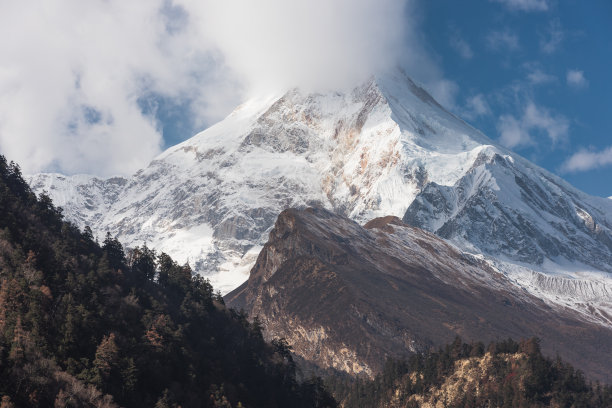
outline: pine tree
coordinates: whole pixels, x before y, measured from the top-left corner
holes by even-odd
[[[0,283],[0,340],[1,342],[7,322],[8,295],[8,285],[7,280],[5,277]]]
[[[154,349],[159,350],[163,349],[165,346],[171,330],[172,320],[166,315],[162,314],[157,316],[153,321],[150,326],[145,335],[148,342]]]
[[[121,370],[122,386],[122,391],[123,395],[127,395],[133,392],[136,388],[137,381],[138,377],[138,370],[134,361],[131,357],[126,360],[125,368]]]
[[[21,316],[18,315],[17,317],[15,326],[13,332],[13,339],[11,345],[11,349],[9,355],[9,359],[16,363],[17,363],[24,359],[25,353],[26,333],[22,326],[22,321]]]
[[[155,251],[147,247],[145,243],[143,246],[134,248],[130,253],[128,261],[129,265],[134,273],[140,278],[148,280],[153,280],[156,270],[156,256]]]
[[[109,378],[112,368],[116,366],[119,351],[115,339],[115,333],[111,333],[107,336],[105,336],[96,350],[95,357],[93,364],[100,378],[100,383],[104,380]]]
[[[112,268],[116,269],[120,269],[125,262],[125,253],[121,244],[117,238],[113,238],[109,232],[107,232],[106,237],[103,243],[102,250],[107,254],[108,260]]]

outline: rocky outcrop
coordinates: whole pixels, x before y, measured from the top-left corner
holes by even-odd
[[[386,356],[398,356],[449,342],[457,335],[469,340],[486,341],[511,337],[516,339],[537,336],[548,353],[558,352],[578,367],[601,379],[612,364],[612,330],[577,318],[568,310],[551,307],[525,291],[518,291],[510,281],[483,261],[464,253],[432,234],[405,224],[396,217],[378,218],[362,226],[349,219],[319,208],[310,208],[303,210],[289,209],[280,214],[252,270],[248,281],[225,297],[226,303],[233,308],[242,309],[261,322],[268,338],[285,337],[297,355],[324,368],[332,368],[356,375],[370,376],[380,370]]]
[[[104,179],[87,175],[66,176],[55,173],[33,175],[26,179],[33,191],[38,193],[45,192],[52,198],[55,205],[62,208],[66,217],[71,221],[82,227],[86,226],[95,227],[109,211],[113,203],[118,200],[121,193],[128,182],[127,178],[119,177],[113,177]],[[106,232],[101,230],[100,234]]]
[[[441,185],[431,182],[418,194],[404,215],[403,220],[408,223],[426,229],[463,247],[471,247],[476,251],[494,257],[501,257],[525,264],[541,265],[547,260],[560,260],[587,265],[596,270],[612,272],[612,216],[599,205],[585,201],[564,182],[556,177],[535,171],[523,160],[496,153],[494,149],[485,149],[470,170],[453,185]]]

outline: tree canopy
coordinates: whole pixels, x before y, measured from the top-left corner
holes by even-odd
[[[324,389],[320,381],[297,382],[294,363],[287,358],[286,349],[264,342],[259,325],[250,324],[245,314],[227,308],[206,279],[192,273],[189,265],[178,265],[168,254],[159,253],[145,245],[125,251],[118,239],[107,234],[101,246],[96,242],[89,227],[83,231],[63,220],[61,209],[55,207],[46,193],[37,198],[23,179],[19,167],[0,155],[0,396],[2,407],[17,406],[180,407],[287,407],[316,407],[335,406],[335,402]]]

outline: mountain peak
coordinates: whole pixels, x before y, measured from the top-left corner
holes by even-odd
[[[612,314],[612,280],[608,275],[612,261],[612,201],[587,196],[553,175],[500,146],[446,110],[401,70],[375,76],[349,91],[310,93],[295,88],[281,95],[272,95],[247,101],[224,120],[165,152],[115,190],[102,184],[100,192],[82,197],[89,187],[74,189],[69,178],[50,177],[49,182],[41,183],[42,175],[31,178],[32,186],[46,186],[53,198],[70,196],[81,206],[71,207],[67,215],[81,226],[89,225],[100,235],[108,229],[128,246],[146,244],[170,254],[180,262],[190,262],[195,270],[211,278],[213,284],[225,292],[244,282],[279,213],[287,208],[322,207],[362,223],[377,217],[394,216],[445,238],[460,248],[488,259],[495,268],[514,277],[516,283],[550,302],[587,311],[594,320],[605,320],[604,313]],[[560,288],[571,287],[565,295]]]

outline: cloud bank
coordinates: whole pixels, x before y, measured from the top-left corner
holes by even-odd
[[[565,35],[563,29],[559,20],[553,20],[549,25],[548,29],[546,34],[540,37],[540,49],[546,54],[551,54],[557,51],[560,47],[564,39]]]
[[[461,113],[463,117],[469,120],[474,120],[481,116],[489,116],[492,112],[490,106],[483,94],[480,93],[475,95],[471,96],[466,99],[465,106]]]
[[[549,74],[542,69],[541,64],[534,62],[523,63],[523,68],[527,71],[527,75],[526,80],[532,85],[541,85],[551,83],[556,81],[558,79],[553,75]]]
[[[582,149],[572,155],[562,166],[561,170],[567,172],[578,172],[591,170],[612,165],[612,145],[600,151],[591,151],[584,149]]]
[[[276,0],[212,2],[202,7],[200,1],[182,1],[182,5],[201,22],[202,38],[207,38],[221,51],[228,66],[247,82],[249,88],[261,88],[268,90],[273,87],[300,86],[317,88],[350,85],[395,62],[401,53],[405,31],[404,2],[391,0],[334,0],[286,1]]]
[[[164,104],[189,110],[189,118],[196,127],[203,127],[223,117],[234,106],[250,95],[296,85],[313,88],[337,87],[351,84],[403,59],[409,71],[425,84],[432,84],[444,103],[453,103],[454,84],[443,80],[441,72],[419,45],[419,37],[409,16],[413,2],[393,0],[303,0],[290,2],[279,0],[244,1],[152,0],[137,2],[114,0],[87,2],[76,0],[34,0],[23,2],[0,0],[0,152],[21,164],[25,172],[56,171],[71,174],[83,171],[100,175],[128,174],[143,166],[163,148],[164,140],[157,110]]]

